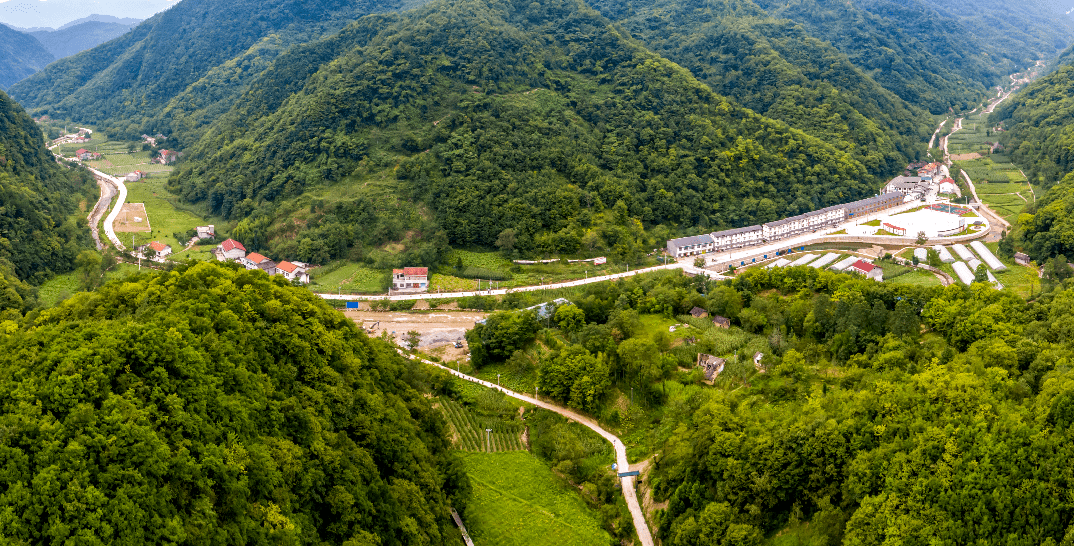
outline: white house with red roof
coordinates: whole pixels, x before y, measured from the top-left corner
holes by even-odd
[[[276,271],[291,281],[297,280],[304,284],[308,284],[310,281],[309,274],[305,268],[289,261],[280,261],[276,266]]]
[[[145,259],[149,259],[160,262],[164,262],[166,257],[172,254],[172,249],[170,246],[158,241],[152,241],[150,243],[137,248],[136,250],[140,256]]]
[[[246,256],[246,248],[239,242],[229,238],[218,245],[214,251],[214,253],[219,261],[233,261],[240,260]]]
[[[261,269],[270,275],[273,275],[277,273],[277,264],[263,255],[255,252],[247,255],[243,258],[239,259],[239,263],[243,265],[249,270]]]
[[[423,292],[428,290],[428,268],[422,267],[408,267],[401,269],[394,269],[392,275],[392,289],[399,291],[412,291]]]
[[[91,160],[99,158],[100,154],[84,149],[80,149],[75,152],[75,157],[81,160]]]
[[[859,260],[849,266],[845,271],[861,274],[867,278],[875,280],[879,282],[883,282],[883,270],[879,267],[863,260]]]

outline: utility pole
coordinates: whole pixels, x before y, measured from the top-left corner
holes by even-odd
[[[499,372],[497,375],[497,385],[499,388],[500,384],[500,379],[501,375]]]

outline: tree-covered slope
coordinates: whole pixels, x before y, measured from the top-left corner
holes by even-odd
[[[302,42],[339,29],[349,21],[366,13],[396,9],[401,3],[393,0],[352,2],[344,0],[284,0],[262,1],[184,0],[172,8],[149,19],[122,37],[77,55],[59,61],[11,91],[13,96],[28,108],[38,108],[59,118],[73,117],[88,123],[96,123],[119,134],[125,131],[133,135],[152,129],[151,122],[168,103],[215,68],[235,59],[263,39],[273,36],[288,43]],[[230,90],[242,89],[243,79],[228,81]]]
[[[470,485],[450,453],[443,418],[414,387],[425,374],[383,342],[366,337],[352,322],[309,293],[262,274],[204,263],[161,274],[142,275],[77,296],[25,323],[0,322],[0,421],[6,433],[0,443],[0,534],[8,544],[229,544],[351,545],[458,544],[462,541],[450,518],[449,505],[464,506]]]
[[[55,57],[34,37],[0,24],[0,90],[7,89],[15,83],[40,70],[53,61]]]
[[[89,244],[89,234],[84,221],[72,216],[78,210],[79,201],[93,200],[92,193],[95,187],[90,176],[80,169],[67,169],[56,164],[46,147],[41,130],[19,105],[0,91],[0,265],[24,281],[38,283],[52,274],[71,270],[78,252]]]
[[[589,2],[606,16],[617,21],[652,50],[680,64],[716,91],[763,115],[780,120],[851,153],[876,175],[885,176],[898,171],[921,153],[929,121],[923,108],[911,106],[855,67],[842,52],[814,38],[791,21],[772,18],[751,1],[684,2],[665,0],[629,3],[613,0]]]
[[[30,33],[58,60],[92,48],[123,35],[133,29],[136,25],[117,23],[93,21],[89,21],[52,31],[37,31]]]
[[[505,230],[514,230],[522,250],[575,253],[585,244],[636,246],[634,225],[738,226],[860,197],[872,191],[873,179],[855,158],[815,138],[727,102],[687,72],[618,34],[603,17],[573,0],[532,3],[496,0],[433,3],[408,14],[365,18],[336,37],[286,53],[257,80],[232,112],[220,119],[188,153],[186,162],[171,181],[187,200],[207,201],[214,212],[237,220],[254,214],[236,230],[251,239],[266,241],[261,217],[272,213],[270,202],[339,183],[359,168],[380,162],[399,178],[396,193],[426,205],[454,245],[492,245]],[[364,228],[351,211],[336,209],[328,219],[358,237]]]
[[[1074,24],[1059,11],[1045,7],[1035,8],[999,1],[961,1],[953,4],[919,0],[900,2],[888,0],[861,0],[853,2],[830,0],[797,0],[791,1],[755,0],[770,16],[789,19],[801,25],[811,36],[831,43],[882,85],[911,104],[925,107],[938,114],[947,112],[949,108],[970,109],[994,85],[1007,75],[1039,58],[1055,55],[1074,39]],[[1007,20],[999,29],[988,24],[994,19]],[[1004,32],[1001,28],[1023,27],[1020,32]]]

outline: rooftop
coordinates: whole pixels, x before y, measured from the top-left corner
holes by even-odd
[[[681,247],[698,244],[710,244],[714,242],[713,238],[709,235],[700,235],[680,238],[671,240],[668,242],[678,247]]]
[[[239,242],[229,238],[221,243],[219,246],[226,252],[236,249],[242,250],[243,252],[247,252],[246,251],[245,247]]]
[[[299,267],[294,264],[287,261],[280,261],[276,266],[276,268],[283,271],[287,273],[291,273],[295,272]]]

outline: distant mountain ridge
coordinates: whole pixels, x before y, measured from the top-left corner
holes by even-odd
[[[7,90],[11,85],[44,68],[56,58],[33,36],[15,30],[0,24],[0,90]]]
[[[30,32],[55,58],[60,59],[71,56],[95,47],[125,34],[137,26],[138,20],[133,23],[121,23],[86,20],[77,24],[66,25],[55,31],[40,31]]]

